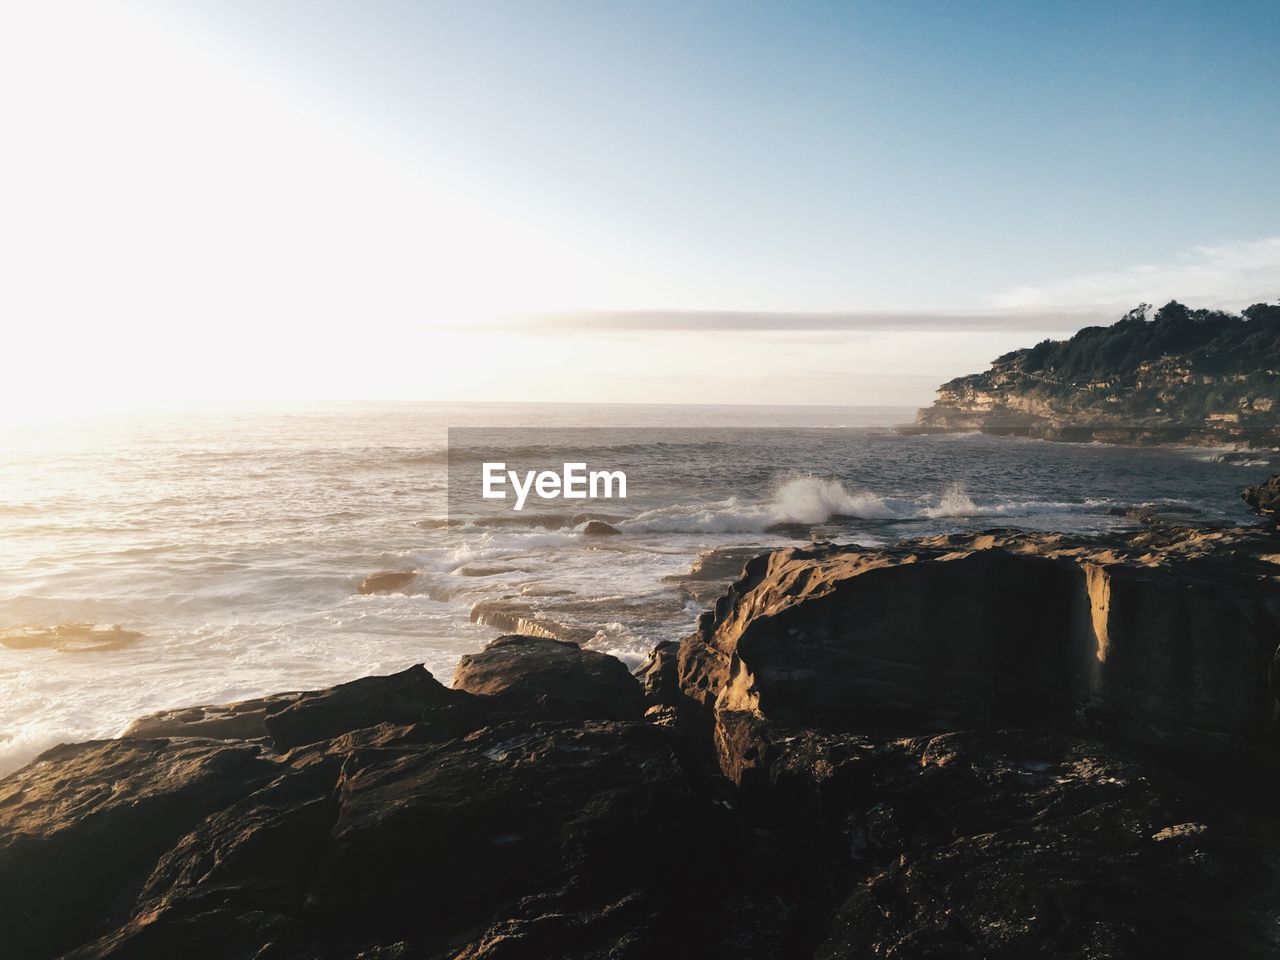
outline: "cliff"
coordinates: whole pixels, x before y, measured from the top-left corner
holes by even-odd
[[[1280,447],[1280,305],[1257,304],[1236,315],[1210,310],[1192,310],[1172,301],[1150,316],[1144,304],[1110,327],[1087,327],[1067,341],[1047,341],[997,357],[988,371],[956,378],[940,386],[935,404],[918,412],[916,424],[905,432],[975,431],[1056,440],[1131,443],[1178,443]]]
[[[879,550],[817,545],[754,557],[689,638],[661,644],[633,679],[616,659],[547,637],[503,637],[462,661],[449,688],[420,667],[332,688],[142,718],[124,738],[56,747],[0,783],[0,943],[13,958],[449,958],[453,960],[892,957],[1026,958],[1271,957],[1279,949],[1280,834],[1274,812],[1274,690],[1268,678],[1280,638],[1280,536],[1270,525],[1244,529],[1153,528],[1099,539],[999,531],[912,541]]]

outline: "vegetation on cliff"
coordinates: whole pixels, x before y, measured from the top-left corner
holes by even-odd
[[[920,412],[918,423],[924,429],[976,429],[1044,436],[1051,439],[1152,439],[1151,429],[1167,431],[1160,439],[1210,442],[1233,441],[1272,446],[1280,420],[1280,304],[1255,304],[1238,315],[1218,310],[1192,309],[1173,300],[1153,313],[1147,304],[1139,305],[1110,327],[1085,327],[1067,341],[1049,340],[999,356],[988,371],[956,378],[940,386],[934,406]],[[1063,432],[1080,427],[1120,429],[1115,436],[1079,437]],[[1125,430],[1149,433],[1125,435]]]

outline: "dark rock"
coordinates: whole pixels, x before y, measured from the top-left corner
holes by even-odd
[[[0,912],[8,955],[30,960],[62,954],[81,960],[116,958],[203,958],[498,957],[631,958],[709,953],[722,934],[703,915],[715,916],[714,859],[699,857],[674,874],[662,852],[727,845],[726,813],[690,783],[663,732],[642,723],[521,721],[486,728],[442,743],[412,726],[363,730],[332,741],[321,755],[299,750],[290,762],[230,764],[225,746],[188,741],[176,749],[137,740],[85,747],[135,756],[147,746],[162,755],[103,766],[56,757],[6,782],[6,820],[0,848]],[[36,790],[24,803],[19,789]]]
[[[467,565],[456,569],[454,573],[459,576],[484,578],[509,573],[519,572],[519,568],[501,565],[486,566],[474,565]]]
[[[400,592],[417,577],[417,571],[384,571],[371,574],[365,577],[358,587],[357,592],[363,595],[392,592]]]
[[[1192,956],[1265,956],[1270,949],[1260,901],[1244,877],[1260,863],[1251,846],[1264,841],[1263,817],[1237,817],[1232,811],[1231,786],[1208,798],[1176,775],[1095,741],[1035,731],[971,732],[889,741],[840,734],[778,730],[771,744],[772,801],[787,803],[786,843],[827,853],[805,861],[814,873],[796,879],[824,919],[811,957],[895,957],[1018,958]],[[1188,821],[1243,829],[1246,836],[1226,837],[1182,827]]]
[[[771,535],[788,537],[801,540],[807,540],[811,538],[812,528],[811,524],[794,521],[779,521],[765,527],[764,532]]]
[[[641,687],[617,658],[598,652],[586,650],[573,643],[540,637],[509,635],[491,641],[481,653],[462,656],[454,677],[454,688],[476,695],[500,698],[504,704],[516,707],[535,705],[558,716],[588,719],[636,719],[643,710]]]
[[[353,926],[352,939],[443,946],[453,941],[460,957],[654,957],[701,946],[711,932],[697,925],[698,886],[672,873],[669,860],[654,853],[706,842],[715,837],[716,807],[692,790],[663,735],[648,725],[598,722],[551,724],[507,724],[416,754],[374,757],[343,778],[325,873],[312,884],[312,901],[320,914]],[[422,870],[425,863],[449,864],[449,870]],[[694,876],[707,867],[688,865]]]
[[[1253,512],[1280,524],[1280,474],[1276,474],[1264,483],[1247,488],[1243,493],[1242,497]]]
[[[586,524],[582,531],[583,536],[613,536],[620,535],[621,531],[609,523],[599,520],[590,520]]]
[[[210,814],[249,795],[274,777],[275,764],[264,758],[258,746],[191,740],[176,741],[127,739],[58,746],[0,782],[0,920],[6,956],[29,958],[57,956],[83,942],[117,914],[118,899],[143,881],[157,859]]]
[[[639,680],[647,706],[655,706],[676,707],[682,702],[682,696],[679,684],[678,662],[679,644],[672,641],[664,641],[656,645],[644,662],[637,668],[634,675]]]
[[[662,643],[634,680],[618,660],[543,638],[503,637],[459,666],[458,689],[445,689],[420,667],[318,691],[152,718],[181,733],[268,729],[270,740],[128,739],[55,748],[0,783],[0,921],[6,957],[76,960],[328,960],[706,957],[710,960],[960,957],[986,960],[1275,956],[1280,852],[1274,817],[1275,761],[1264,752],[1273,705],[1264,674],[1280,639],[1280,541],[1269,528],[1178,530],[1159,526],[1097,539],[1004,531],[931,538],[877,551],[822,546],[758,557],[679,648]]]
[[[1006,532],[935,538],[876,551],[833,547],[784,550],[755,560],[678,653],[681,690],[719,728],[716,739],[724,772],[737,781],[759,762],[754,747],[730,736],[727,720],[761,715],[775,722],[874,732],[886,729],[938,729],[1063,722],[1083,707],[1112,723],[1125,738],[1211,752],[1262,744],[1274,707],[1258,665],[1269,661],[1280,633],[1279,569],[1261,556],[1217,569],[1206,557],[1230,543],[1260,551],[1267,546],[1244,531],[1156,531],[1108,542]]]
[[[325,690],[306,693],[268,713],[264,721],[273,741],[282,750],[336,737],[347,732],[383,723],[406,724],[433,721],[454,735],[474,729],[474,722],[467,712],[469,705],[466,698],[442,685],[420,664],[399,673],[381,677],[366,677]]]
[[[595,520],[613,524],[627,520],[629,517],[625,515],[597,512],[574,514],[569,520],[569,525],[575,527],[587,522]]]

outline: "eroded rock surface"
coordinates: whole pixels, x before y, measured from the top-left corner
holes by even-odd
[[[764,717],[774,722],[873,732],[1066,723],[1084,715],[1128,740],[1210,753],[1261,747],[1276,709],[1264,669],[1280,642],[1280,568],[1274,561],[1275,540],[1263,530],[1157,530],[1100,539],[1003,531],[931,538],[876,550],[820,546],[779,551],[756,559],[680,647],[680,689],[707,722],[721,728],[738,713]],[[722,767],[735,780],[752,761],[731,748],[724,730],[716,734]]]

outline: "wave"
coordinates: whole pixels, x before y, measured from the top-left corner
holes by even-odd
[[[837,516],[865,519],[893,519],[894,513],[879,496],[869,492],[849,493],[838,480],[801,475],[788,480],[775,492],[771,506],[776,522],[820,523]]]
[[[752,503],[733,497],[726,500],[696,505],[682,504],[646,511],[633,519],[618,524],[623,530],[650,533],[704,533],[708,534],[765,533],[775,524],[818,524],[837,518],[880,520],[894,519],[896,514],[878,495],[863,490],[852,494],[838,480],[808,475],[789,478],[779,486],[768,501]]]
[[[952,484],[941,496],[937,505],[919,509],[918,516],[925,519],[958,519],[976,517],[1027,516],[1097,510],[1101,501],[1071,502],[1031,500],[998,503],[978,504],[969,495],[963,483],[958,482]]]
[[[906,522],[928,520],[954,520],[985,517],[1024,517],[1075,512],[1097,512],[1101,503],[1027,500],[976,503],[962,483],[952,484],[933,502],[886,498],[869,491],[850,491],[836,479],[807,476],[791,478],[779,486],[767,502],[745,502],[737,498],[702,504],[680,504],[646,511],[633,519],[617,524],[624,532],[706,534],[769,534],[775,525],[814,525],[845,521]]]
[[[445,449],[430,449],[423,451],[404,454],[396,458],[396,463],[404,465],[428,465],[449,464],[449,451]]]
[[[938,505],[930,508],[925,508],[920,511],[921,515],[930,519],[957,518],[975,516],[980,515],[982,511],[968,494],[963,484],[955,483],[943,494]]]
[[[1195,457],[1199,461],[1233,466],[1254,468],[1259,467],[1269,467],[1273,460],[1268,457],[1250,457],[1237,452],[1227,452],[1229,453],[1208,454]]]

